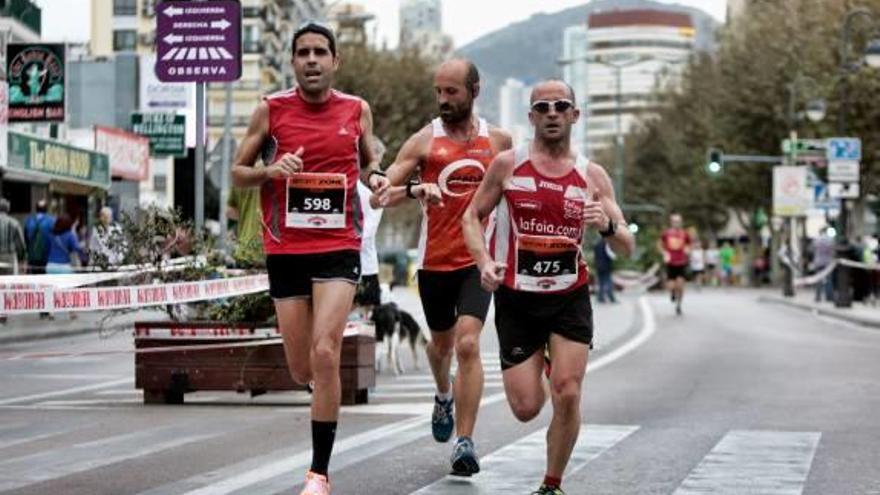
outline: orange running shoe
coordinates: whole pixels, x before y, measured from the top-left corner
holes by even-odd
[[[327,476],[312,472],[311,470],[306,473],[306,480],[302,491],[299,495],[330,495],[331,491],[330,488],[330,484]]]

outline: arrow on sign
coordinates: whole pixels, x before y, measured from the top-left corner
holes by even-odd
[[[176,15],[182,15],[184,12],[183,8],[171,6],[164,11],[167,16],[172,18]]]
[[[170,34],[163,39],[166,43],[167,43],[172,45],[179,42],[183,42],[185,38],[181,35],[179,35]]]
[[[231,23],[225,19],[222,19],[218,21],[212,21],[210,26],[217,29],[224,30],[231,26]]]

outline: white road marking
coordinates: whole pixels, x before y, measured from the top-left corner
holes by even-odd
[[[701,495],[709,493],[716,495],[759,494],[764,495],[800,495],[803,490],[821,434],[817,432],[792,432],[735,430],[726,434],[722,439],[682,483],[673,495]]]
[[[544,458],[546,450],[545,438],[547,429],[543,428],[482,458],[480,474],[470,479],[448,476],[413,493],[413,495],[469,495],[511,493],[523,493],[526,488],[531,486],[537,488],[543,478],[545,466],[544,462],[536,461]],[[580,470],[593,460],[637,430],[638,426],[604,425],[583,425],[565,474],[570,475]]]
[[[12,405],[49,398],[109,388],[121,385],[130,385],[134,383],[134,378],[123,378],[94,384],[75,387],[37,394],[0,399],[0,406],[8,405]]]

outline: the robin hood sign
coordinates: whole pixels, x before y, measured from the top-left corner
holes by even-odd
[[[28,122],[65,121],[65,44],[8,44],[7,69],[9,88],[9,122]]]

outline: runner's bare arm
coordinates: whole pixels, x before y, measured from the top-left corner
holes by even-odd
[[[266,180],[288,176],[302,169],[302,155],[304,150],[301,148],[294,154],[287,153],[274,163],[261,168],[254,167],[257,158],[266,140],[270,138],[269,133],[269,107],[267,102],[262,101],[252,115],[246,135],[242,142],[231,170],[232,180],[233,185],[240,188],[257,187],[263,184]]]
[[[481,270],[492,259],[486,246],[483,227],[483,221],[490,215],[501,199],[504,188],[504,184],[512,172],[514,157],[512,151],[505,151],[498,154],[491,163],[470,204],[463,215],[461,222],[465,241],[469,251]]]
[[[615,234],[605,238],[610,247],[619,255],[630,256],[635,248],[634,235],[630,232],[622,211],[616,200],[615,193],[610,178],[604,168],[599,164],[591,163],[588,172],[590,182],[595,185],[595,194],[598,200],[598,205],[588,203],[585,219],[589,225],[600,231],[607,230],[609,220],[615,224]]]
[[[371,110],[369,104],[365,101],[361,101],[361,110],[360,126],[362,131],[359,140],[359,157],[361,165],[361,180],[372,190],[384,190],[387,186],[387,181],[384,177],[373,174],[371,177],[371,171],[379,169],[379,160],[375,150],[373,127],[373,119]]]
[[[513,146],[512,138],[509,132],[499,127],[491,126],[489,128],[490,139],[491,139],[493,148],[499,153],[512,148]]]
[[[268,137],[269,119],[269,106],[264,100],[258,106],[252,115],[246,135],[243,140],[231,168],[232,182],[235,187],[253,187],[261,185],[265,180],[265,168],[253,168],[264,141]]]
[[[382,207],[394,206],[406,200],[406,188],[404,184],[425,158],[430,141],[429,127],[426,127],[409,138],[401,148],[394,162],[385,170],[390,186],[382,195],[374,194],[371,200],[371,205],[374,201]],[[412,193],[418,198],[425,188],[413,187]],[[428,196],[428,199],[433,201],[433,196]]]

